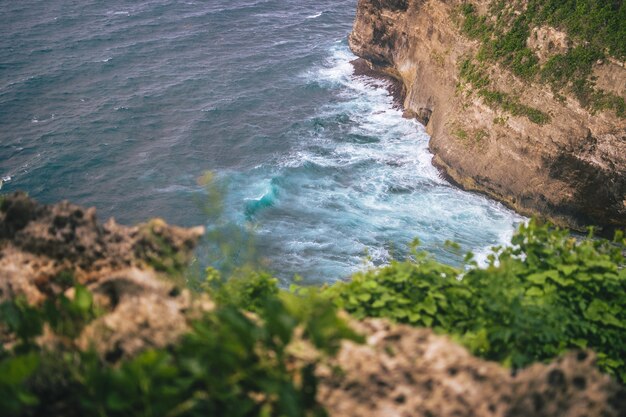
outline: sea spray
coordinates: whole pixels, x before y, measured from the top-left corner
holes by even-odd
[[[299,139],[292,151],[246,172],[229,174],[232,181],[229,191],[235,194],[230,203],[236,207],[237,199],[243,198],[243,219],[255,222],[261,251],[270,259],[270,267],[286,280],[298,273],[314,283],[345,277],[358,270],[388,263],[393,258],[402,259],[408,254],[410,242],[417,236],[422,240],[424,248],[440,259],[459,264],[463,255],[446,247],[445,240],[457,241],[464,250],[474,250],[480,263],[491,246],[507,243],[515,225],[524,220],[501,205],[481,196],[458,190],[445,181],[431,164],[432,156],[427,149],[428,135],[417,121],[404,119],[400,109],[395,108],[384,81],[354,75],[350,61],[355,58],[348,49],[345,40],[332,45],[325,60],[301,74],[300,79],[309,86],[334,91],[333,101],[320,106],[308,119],[291,126],[287,135]]]

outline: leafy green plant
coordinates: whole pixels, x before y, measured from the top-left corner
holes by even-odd
[[[73,298],[69,298],[62,294],[52,300],[47,300],[44,305],[43,317],[49,324],[51,328],[56,334],[71,338],[77,337],[80,333],[85,325],[98,316],[98,311],[93,302],[93,297],[86,287],[79,285],[74,285]]]
[[[0,304],[0,321],[9,332],[15,336],[26,346],[30,346],[33,339],[42,333],[44,320],[39,310],[31,306],[24,297],[19,297],[13,300]]]
[[[111,416],[142,415],[200,416],[213,415],[245,416],[323,416],[324,412],[315,399],[316,383],[312,373],[314,368],[308,365],[291,371],[286,348],[292,339],[298,320],[290,314],[280,302],[275,300],[264,307],[264,320],[254,319],[233,306],[221,307],[194,323],[192,331],[171,351],[149,350],[117,367],[105,366],[96,359],[82,360],[80,371],[81,400],[80,406],[86,413]]]
[[[9,415],[40,414],[44,413],[110,416],[204,416],[208,415],[301,417],[326,415],[316,400],[317,381],[314,374],[317,358],[334,354],[344,338],[359,342],[360,338],[338,315],[334,304],[314,291],[302,289],[298,293],[280,292],[276,280],[267,274],[257,273],[241,274],[231,281],[215,285],[215,270],[210,270],[208,289],[217,303],[216,309],[193,321],[191,330],[176,345],[166,349],[146,350],[135,357],[111,364],[92,351],[80,351],[72,343],[56,346],[54,352],[41,347],[33,341],[47,327],[57,335],[72,338],[77,336],[82,326],[95,316],[92,296],[83,286],[75,285],[71,299],[62,294],[52,298],[40,307],[29,306],[23,298],[1,305],[3,325],[16,342],[14,346],[0,353],[0,409]],[[308,343],[316,354],[302,361],[288,349],[292,343]]]
[[[625,243],[621,235],[614,243],[600,239],[577,240],[564,231],[531,221],[528,225],[523,225],[512,240],[512,246],[494,249],[486,268],[478,268],[469,258],[466,271],[438,263],[424,254],[418,254],[413,262],[395,262],[384,268],[356,275],[350,282],[336,284],[323,291],[335,303],[357,317],[385,317],[399,322],[431,327],[452,335],[478,355],[518,368],[536,361],[547,360],[569,349],[588,348],[598,351],[600,368],[626,382],[626,310],[626,272],[623,253]]]
[[[533,23],[537,24],[546,23],[565,30],[572,37],[576,40],[589,45],[594,48],[602,50],[607,49],[610,55],[623,60],[626,56],[626,5],[623,1],[597,0],[529,0],[528,5],[528,13],[532,18]]]
[[[400,322],[415,325],[445,329],[456,326],[458,321],[467,321],[471,313],[472,292],[456,278],[462,273],[459,269],[439,263],[422,253],[415,253],[416,260],[412,262],[393,262],[390,266],[374,271],[354,275],[350,281],[334,285],[324,290],[324,294],[334,300],[336,304],[357,318],[376,317],[384,317]]]
[[[496,90],[484,89],[480,89],[477,94],[484,99],[485,103],[491,107],[500,108],[514,116],[523,116],[527,118],[532,122],[541,125],[549,122],[551,118],[547,113],[532,107],[522,104],[518,100],[503,92]]]
[[[207,276],[202,288],[210,294],[212,299],[223,305],[235,306],[247,311],[258,312],[262,309],[263,305],[270,299],[277,296],[279,292],[278,280],[269,274],[264,272],[260,272],[247,268],[239,269],[236,274],[225,280],[215,268],[207,268]]]
[[[471,83],[475,89],[480,89],[485,87],[490,84],[490,80],[488,75],[482,66],[478,65],[473,62],[471,58],[467,58],[462,61],[459,67],[459,74],[462,80],[466,82]]]
[[[625,116],[623,100],[609,93],[596,89],[591,76],[593,65],[596,61],[610,55],[622,60],[626,57],[626,5],[622,2],[587,0],[532,0],[525,2],[517,0],[512,2],[492,1],[486,14],[480,15],[472,2],[464,2],[460,8],[462,33],[468,37],[480,41],[481,46],[476,56],[479,61],[499,62],[523,80],[545,82],[551,85],[556,93],[563,91],[571,91],[582,105],[592,110],[614,110],[619,117]],[[549,25],[565,31],[576,46],[564,53],[552,56],[545,64],[540,65],[536,56],[527,46],[531,28]],[[532,117],[537,120],[543,119],[536,112]],[[483,87],[474,83],[475,88]]]
[[[467,58],[459,64],[459,77],[465,82],[470,84],[479,96],[483,98],[486,104],[493,108],[499,108],[514,116],[522,116],[526,117],[532,122],[538,124],[544,124],[549,122],[551,118],[548,114],[538,109],[525,105],[521,103],[510,95],[500,91],[489,88],[491,82],[487,73],[483,65],[479,63],[475,63],[471,58]]]
[[[70,340],[76,337],[87,323],[97,316],[98,311],[94,305],[91,293],[83,285],[74,285],[73,290],[73,297],[69,298],[62,293],[45,301],[42,306],[32,306],[22,297],[0,304],[0,329],[5,329],[12,346],[8,351],[4,346],[0,353],[0,408],[11,415],[18,415],[22,410],[44,403],[31,388],[32,380],[37,378],[49,381],[53,376],[41,377],[42,364],[52,363],[46,353],[41,351],[35,340],[42,335],[46,326],[58,336]],[[52,279],[66,285],[73,283],[73,276],[64,273]],[[56,364],[63,363],[54,358]]]
[[[487,23],[487,16],[479,16],[474,5],[470,3],[465,3],[461,5],[461,12],[465,18],[462,27],[462,31],[468,36],[475,39],[479,39],[483,41],[487,41],[491,38],[491,34],[493,33],[491,25]]]

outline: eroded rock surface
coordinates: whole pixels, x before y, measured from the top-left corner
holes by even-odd
[[[490,88],[507,94],[523,105],[540,110],[550,118],[546,123],[536,123],[521,115],[515,115],[489,104],[479,95],[464,88],[459,72],[460,64],[479,50],[479,42],[464,37],[459,30],[462,19],[459,10],[462,0],[359,0],[356,19],[348,42],[355,54],[367,60],[373,68],[393,76],[402,82],[406,93],[404,104],[407,113],[419,118],[431,135],[430,148],[434,155],[433,163],[448,177],[464,189],[478,191],[501,201],[523,214],[544,216],[558,224],[581,230],[592,224],[605,228],[606,233],[626,227],[626,120],[612,111],[594,111],[584,108],[573,96],[555,94],[547,84],[524,82],[497,63],[488,64],[485,70],[491,81]],[[549,27],[538,27],[533,29],[527,43],[541,62],[571,46],[564,33]],[[596,87],[624,97],[625,63],[608,59],[595,66]],[[471,0],[479,13],[485,13],[491,1]]]
[[[48,298],[63,293],[72,298],[73,282],[83,284],[94,294],[95,300],[104,313],[89,324],[75,342],[81,348],[95,347],[103,356],[115,360],[126,355],[132,355],[148,347],[162,347],[176,340],[187,328],[185,312],[192,307],[189,291],[177,289],[171,280],[161,277],[158,270],[174,275],[188,263],[192,251],[203,232],[202,228],[186,229],[169,226],[159,219],[134,227],[120,226],[110,219],[104,226],[97,222],[95,208],[87,209],[65,202],[54,205],[40,205],[20,192],[3,198],[0,207],[0,302],[23,296],[30,305],[40,305]],[[52,344],[59,341],[48,336],[41,339],[46,343]]]
[[[366,320],[358,325],[367,338],[366,344],[345,343],[337,357],[320,370],[321,384],[319,399],[327,408],[331,416],[408,417],[466,417],[590,416],[623,416],[626,412],[626,391],[606,375],[601,374],[594,366],[594,355],[584,352],[572,353],[548,365],[536,364],[515,376],[497,364],[479,359],[445,337],[435,335],[431,330],[391,324],[381,320]]]

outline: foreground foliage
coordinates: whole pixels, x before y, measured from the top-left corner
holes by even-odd
[[[385,268],[355,275],[352,280],[326,289],[325,293],[339,306],[358,318],[383,317],[411,325],[432,327],[440,332],[450,334],[479,356],[519,368],[534,362],[550,359],[570,349],[589,348],[597,352],[600,368],[626,382],[626,273],[624,258],[624,240],[621,234],[612,242],[600,239],[577,240],[566,231],[554,230],[533,221],[522,226],[512,240],[512,247],[498,248],[489,258],[489,266],[480,269],[468,256],[465,270],[438,263],[424,253],[415,253],[413,262],[395,262]]]
[[[223,300],[215,310],[194,321],[189,332],[177,345],[167,349],[150,349],[133,358],[124,360],[117,364],[109,363],[92,351],[81,352],[70,344],[55,352],[47,351],[34,343],[34,338],[41,335],[44,327],[58,328],[59,323],[66,323],[59,335],[72,336],[92,318],[92,299],[83,287],[78,286],[75,298],[71,301],[62,295],[51,303],[60,307],[54,315],[48,307],[36,308],[27,305],[20,299],[2,305],[1,317],[6,329],[16,337],[16,345],[11,349],[0,352],[0,409],[4,415],[165,416],[325,416],[325,412],[316,401],[315,357],[302,364],[289,351],[289,345],[296,340],[314,346],[318,355],[332,355],[342,339],[360,340],[358,336],[339,318],[331,302],[312,293],[304,297],[285,293],[279,294],[275,279],[263,274],[250,274],[236,284],[231,283],[225,288],[213,287],[209,290]],[[252,289],[251,298],[237,298],[243,306],[250,300],[257,315],[249,313],[234,302],[229,288],[241,289],[245,286]]]
[[[349,281],[320,289],[292,287],[289,291],[279,290],[278,281],[267,274],[242,269],[224,282],[217,271],[210,269],[202,287],[217,303],[216,309],[192,321],[189,333],[171,348],[149,350],[113,365],[91,351],[78,351],[71,342],[87,323],[101,314],[86,288],[75,284],[72,298],[60,294],[39,307],[30,306],[21,298],[0,305],[0,330],[11,342],[0,349],[0,407],[3,416],[40,414],[118,416],[322,416],[326,414],[316,401],[315,364],[336,352],[342,339],[361,340],[337,314],[337,308],[345,309],[356,318],[381,317],[450,334],[477,355],[517,368],[552,358],[571,348],[589,348],[598,352],[599,367],[626,383],[626,271],[624,259],[625,241],[621,234],[612,242],[600,239],[577,239],[564,232],[533,221],[521,227],[509,247],[494,249],[486,267],[478,267],[469,254],[462,268],[439,263],[426,254],[415,250],[410,261],[394,262],[385,268],[357,274]],[[46,328],[60,337],[61,344],[54,352],[41,348],[36,340]],[[315,354],[300,362],[293,351],[294,342],[310,346]]]

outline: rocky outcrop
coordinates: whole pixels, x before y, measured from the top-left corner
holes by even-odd
[[[537,364],[514,376],[499,365],[473,357],[468,352],[445,337],[435,335],[431,330],[391,324],[381,320],[366,320],[358,325],[368,340],[362,345],[346,342],[336,358],[320,371],[321,383],[319,399],[332,416],[409,417],[497,417],[542,417],[623,416],[626,412],[626,391],[607,376],[600,373],[594,366],[594,356],[584,352],[572,353],[548,365]]]
[[[480,44],[461,35],[460,0],[359,0],[356,19],[349,40],[350,46],[356,55],[367,60],[373,68],[395,77],[403,83],[405,92],[404,105],[408,114],[418,117],[426,126],[431,136],[430,148],[434,155],[433,162],[447,177],[465,189],[483,193],[503,202],[523,214],[544,216],[558,224],[581,230],[588,225],[596,225],[608,231],[626,226],[626,119],[611,111],[592,111],[584,107],[572,96],[557,94],[546,84],[523,81],[497,63],[489,64],[486,70],[494,88],[514,98],[522,105],[541,110],[549,119],[538,124],[521,115],[515,115],[490,105],[482,96],[465,92],[459,69],[463,61],[477,53]],[[536,54],[540,62],[567,49],[569,44],[564,33],[548,27],[538,27],[533,30],[527,44]],[[626,77],[624,64],[612,59],[597,63],[594,70],[598,86],[625,97],[623,86],[618,83]],[[472,1],[479,13],[485,11],[490,1]]]
[[[188,290],[179,290],[174,283],[178,271],[187,265],[192,251],[203,232],[203,228],[186,229],[169,226],[157,219],[135,227],[120,226],[112,220],[103,225],[97,222],[95,208],[87,209],[65,202],[50,206],[38,204],[24,194],[17,193],[3,198],[0,203],[0,303],[22,297],[31,305],[39,305],[49,298],[62,294],[73,299],[74,283],[83,284],[91,291],[102,314],[86,326],[76,340],[70,342],[83,349],[93,346],[102,356],[110,360],[133,355],[148,347],[163,347],[175,341],[187,328],[187,312],[193,308],[211,307],[207,300],[192,300]],[[50,346],[64,341],[47,332],[40,342]],[[6,345],[11,343],[3,334],[0,324],[0,343]],[[166,280],[158,270],[169,273]]]

